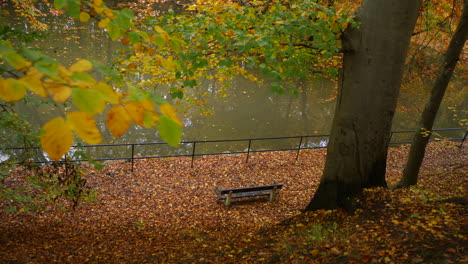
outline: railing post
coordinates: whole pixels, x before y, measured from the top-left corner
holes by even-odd
[[[196,142],[194,140],[193,145],[192,154],[191,167],[192,168],[193,168],[194,162],[195,150],[196,146]]]
[[[301,135],[299,145],[297,150],[296,161],[298,159],[302,143],[303,139],[303,135],[302,137]]]
[[[64,170],[65,168],[65,173],[66,177],[68,177],[68,173],[67,162],[67,154],[65,154],[64,157],[64,168],[65,166]]]
[[[465,132],[464,136],[460,145],[459,148],[462,149],[465,141],[468,135],[468,129],[466,129]]]
[[[246,163],[248,163],[250,152],[251,143],[252,139],[249,139],[249,142],[247,152]]]
[[[136,145],[132,144],[131,145],[131,171],[133,174],[134,170],[134,146]]]

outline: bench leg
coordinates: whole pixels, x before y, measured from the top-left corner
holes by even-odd
[[[269,200],[270,202],[273,201],[276,195],[277,189],[275,186],[274,189],[270,191],[270,196]]]
[[[228,193],[226,197],[225,204],[225,206],[230,206],[231,202],[232,191]]]

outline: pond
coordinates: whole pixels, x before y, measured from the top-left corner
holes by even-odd
[[[194,95],[204,93],[205,97],[197,99],[207,102],[202,106],[180,106],[179,111],[183,125],[183,140],[209,140],[317,135],[329,133],[334,112],[336,89],[335,83],[331,80],[317,78],[297,84],[301,92],[297,95],[281,95],[272,93],[267,80],[263,80],[263,84],[258,84],[240,77],[236,77],[231,80],[225,96],[220,96],[217,92],[221,84],[214,81],[203,80],[199,86],[188,92]],[[47,38],[34,41],[30,46],[39,48],[66,65],[70,65],[78,58],[86,58],[108,63],[112,62],[114,54],[119,47],[118,43],[112,43],[95,22],[85,23],[67,20],[62,17],[50,16],[43,19],[50,25]],[[418,114],[425,99],[419,94],[414,98],[402,91],[401,106],[396,114],[392,130],[416,129]],[[121,138],[113,138],[107,130],[102,117],[98,124],[105,138],[103,144],[114,143],[136,143],[161,142],[156,129],[133,127]],[[24,114],[35,125],[40,126],[70,106],[57,106],[34,102],[17,104],[16,111]],[[455,106],[459,109],[466,109],[467,102],[465,93],[460,97],[459,87],[453,94],[449,92],[439,114],[435,127],[460,127],[448,106]],[[292,140],[278,140],[262,141],[256,148],[274,148],[297,147],[298,139]],[[217,143],[205,145],[206,152],[240,151],[246,148],[245,141],[242,146]],[[176,150],[162,147],[141,151],[140,155],[153,155],[150,153],[178,153],[183,154],[188,151],[184,149]],[[112,157],[131,150],[127,147],[113,149],[109,148],[97,156]],[[13,18],[7,18],[5,23],[27,30],[27,25]],[[305,144],[326,145],[326,139],[318,138],[314,142]],[[410,103],[413,110],[408,112],[406,102]],[[467,82],[461,81],[457,85],[465,85]],[[173,101],[168,94],[166,100]],[[430,89],[427,84],[425,90]]]

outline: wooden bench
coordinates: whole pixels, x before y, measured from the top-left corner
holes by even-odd
[[[257,186],[241,188],[227,189],[217,189],[216,192],[218,196],[218,201],[224,200],[224,204],[230,207],[232,199],[237,198],[251,197],[262,196],[269,196],[269,201],[273,201],[276,195],[278,190],[282,188],[283,184],[272,184],[274,185]]]

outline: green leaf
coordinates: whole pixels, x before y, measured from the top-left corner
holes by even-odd
[[[0,57],[2,58],[15,69],[20,70],[24,68],[29,66],[31,63],[28,61],[22,56],[14,51],[8,51],[0,53]]]
[[[184,86],[189,87],[195,87],[197,85],[197,81],[192,79],[187,79],[189,80],[184,80],[183,82]]]
[[[420,218],[421,216],[419,214],[415,213],[411,215],[410,218]]]
[[[54,8],[58,10],[61,9],[66,6],[67,2],[67,0],[54,0]]]
[[[6,211],[4,212],[13,213],[18,211],[16,207],[15,206],[11,206],[13,207],[10,207],[4,210]]]
[[[12,51],[11,44],[9,41],[1,40],[0,41],[0,54],[6,52]]]
[[[178,147],[179,144],[181,140],[182,134],[182,128],[173,120],[165,116],[161,116],[158,125],[159,134],[163,140],[173,147]]]
[[[161,105],[167,103],[167,101],[161,96],[157,94],[152,93],[149,95],[149,99],[150,99],[158,105]]]
[[[72,17],[77,18],[79,17],[80,13],[80,0],[66,0],[67,4],[66,4],[68,12]]]
[[[231,59],[227,58],[228,59],[222,60],[219,62],[219,66],[224,67],[228,67],[232,66],[233,63]]]
[[[132,84],[131,83],[127,83],[128,90],[129,94],[129,98],[131,102],[132,101],[138,102],[146,98],[148,98],[148,92],[146,91],[144,91],[136,87]]]
[[[165,46],[166,42],[162,36],[160,35],[156,35],[154,39],[155,44],[159,47],[161,48]]]
[[[21,54],[27,59],[34,62],[35,61],[46,61],[50,63],[54,62],[54,60],[50,57],[39,51],[35,50],[27,49],[23,49],[25,50],[21,50]]]
[[[125,30],[131,27],[131,20],[134,19],[134,15],[132,11],[130,9],[126,8],[125,8],[121,10],[113,13],[117,16],[115,20],[118,25],[119,25]]]
[[[106,65],[94,60],[91,60],[92,65],[93,63],[93,68],[98,70],[98,71],[106,76],[111,78],[114,81],[122,82],[122,77],[118,72],[107,66]]]
[[[59,66],[55,63],[52,63],[44,61],[39,61],[34,64],[34,65],[40,72],[49,75],[56,75],[58,74],[58,70],[57,66]]]
[[[181,47],[186,45],[185,41],[182,40],[178,38],[173,36],[170,40],[170,45],[173,51],[177,53],[180,52],[181,48]]]
[[[113,22],[109,22],[106,27],[108,34],[112,41],[114,41],[121,37],[121,28],[117,24]]]
[[[183,99],[184,93],[183,91],[176,87],[172,87],[170,90],[170,91],[172,98],[174,98]]]
[[[89,89],[73,88],[72,99],[77,108],[84,112],[88,113],[92,115],[103,112],[106,105],[106,101],[104,95],[98,91],[93,89]]]
[[[136,32],[133,31],[129,33],[128,36],[129,39],[131,44],[133,44],[141,42],[141,34],[140,34]]]
[[[95,82],[95,80],[92,76],[85,72],[76,72],[70,77],[73,81],[80,82],[86,82],[91,83]]]
[[[144,31],[138,31],[137,34],[139,34],[141,38],[143,38],[144,41],[149,41],[150,38],[149,37],[148,33]]]
[[[271,89],[273,93],[276,93],[281,95],[284,94],[284,88],[277,82],[272,82],[271,85]]]

